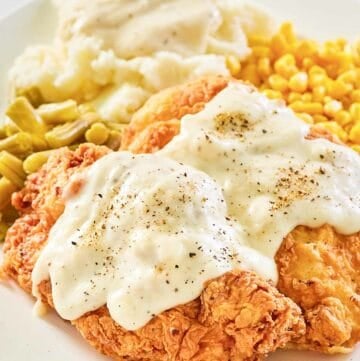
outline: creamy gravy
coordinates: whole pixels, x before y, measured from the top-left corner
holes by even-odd
[[[251,246],[270,257],[274,256],[284,237],[298,225],[317,227],[327,223],[333,225],[340,233],[349,234],[360,231],[360,156],[350,148],[332,143],[324,139],[306,140],[305,136],[309,133],[309,126],[296,117],[292,111],[279,103],[270,100],[252,88],[241,84],[232,83],[220,93],[198,114],[185,116],[182,120],[181,133],[159,153],[203,171],[212,177],[222,188],[228,207],[229,216],[241,225],[244,230],[243,236]]]
[[[51,230],[48,243],[37,262],[33,272],[34,294],[37,295],[37,286],[41,281],[50,277],[52,285],[55,308],[64,319],[74,320],[87,312],[107,304],[111,315],[120,325],[129,330],[137,329],[145,324],[155,315],[173,306],[187,302],[197,297],[202,291],[204,282],[234,268],[242,267],[254,269],[265,277],[274,277],[276,271],[270,260],[244,245],[237,229],[227,217],[227,206],[219,186],[206,174],[172,160],[155,155],[133,155],[119,151],[100,159],[82,175],[85,184],[79,193],[68,200],[63,214]]]
[[[360,157],[350,149],[324,140],[305,140],[310,128],[282,105],[269,100],[252,88],[242,84],[231,84],[208,103],[202,112],[183,117],[181,133],[157,155],[134,155],[119,152],[103,157],[82,174],[84,185],[80,192],[67,200],[65,210],[50,232],[48,243],[37,262],[32,275],[34,295],[38,296],[37,286],[42,280],[51,279],[55,307],[62,317],[72,320],[107,303],[113,319],[126,329],[133,330],[143,326],[155,315],[167,309],[194,299],[201,293],[205,281],[236,268],[253,269],[261,276],[276,281],[277,275],[274,256],[284,237],[298,225],[319,226],[327,222],[343,233],[352,233],[360,230]]]

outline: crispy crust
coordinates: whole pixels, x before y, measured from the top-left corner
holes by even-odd
[[[349,352],[356,342],[360,341],[360,280],[359,276],[360,268],[359,260],[360,256],[360,234],[345,236],[340,235],[330,226],[325,225],[315,230],[303,227],[299,227],[290,234],[284,241],[276,256],[276,260],[280,274],[279,287],[282,293],[292,298],[296,303],[302,307],[307,324],[307,335],[293,342],[292,347],[315,350],[328,353],[341,352]],[[208,77],[160,93],[150,99],[139,112],[135,114],[130,126],[131,137],[125,135],[129,149],[137,153],[157,151],[170,141],[170,137],[174,132],[167,132],[164,139],[160,139],[166,128],[167,121],[172,124],[176,121],[180,122],[180,118],[174,119],[174,114],[185,115],[188,108],[185,106],[183,111],[173,109],[176,103],[181,109],[183,103],[179,103],[175,100],[182,97],[178,94],[186,90],[186,94],[193,92],[200,92],[195,98],[199,100],[199,107],[192,105],[192,109],[203,109],[204,103],[201,99],[202,92],[208,88],[204,83],[209,82],[212,93],[205,99],[210,99],[224,88],[224,83],[235,80],[230,78]],[[323,128],[313,125],[306,139],[324,138],[333,142],[340,143],[339,139]],[[317,248],[321,248],[321,257],[318,261],[314,256],[317,252]],[[161,122],[158,122],[157,112],[161,108]],[[345,268],[338,271],[339,265],[348,264]],[[316,270],[320,270],[324,274],[319,278]],[[172,104],[171,111],[167,111],[167,104]],[[214,86],[218,80],[220,87]],[[306,286],[305,281],[310,283]]]
[[[101,352],[117,360],[153,361],[184,360],[190,361],[261,360],[269,353],[284,345],[295,336],[303,333],[304,325],[300,309],[289,299],[279,293],[274,286],[250,272],[238,270],[208,282],[199,298],[187,304],[178,306],[159,315],[142,328],[134,332],[127,331],[116,324],[105,307],[89,313],[72,322],[87,341]],[[13,203],[22,215],[9,230],[4,246],[5,256],[3,269],[7,275],[16,280],[23,289],[31,293],[31,273],[38,256],[45,245],[51,227],[64,210],[64,204],[61,195],[71,176],[88,166],[108,152],[107,148],[84,145],[75,152],[63,149],[49,159],[48,163],[37,173],[29,177],[23,190],[14,195]],[[50,281],[43,281],[39,288],[43,301],[53,306]]]

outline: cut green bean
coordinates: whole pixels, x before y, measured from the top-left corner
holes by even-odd
[[[54,128],[50,131],[45,134],[45,138],[52,149],[70,145],[80,139],[91,125],[99,119],[95,113],[89,113],[84,115],[77,120],[73,122],[62,125]]]
[[[0,141],[0,151],[5,150],[21,158],[26,156],[32,152],[33,150],[32,138],[30,134],[23,132],[19,132]]]
[[[43,134],[45,131],[45,127],[40,117],[36,113],[34,109],[28,100],[24,97],[18,97],[10,105],[6,111],[6,115],[23,131],[28,132],[32,134]]]
[[[6,222],[2,221],[0,221],[0,243],[4,242],[9,226]]]
[[[10,204],[11,200],[11,196],[17,189],[16,185],[15,185],[7,179],[3,177],[0,180],[0,209],[1,211],[7,207]]]
[[[26,174],[23,168],[23,162],[18,158],[11,154],[6,151],[2,151],[0,154],[0,174],[4,177],[8,179],[8,180],[19,188],[23,187],[24,182],[26,178]]]
[[[37,107],[41,105],[44,101],[43,97],[40,91],[37,87],[32,86],[32,87],[25,88],[21,88],[16,90],[16,96],[19,97],[24,97],[28,99],[28,101],[33,105],[31,106]]]
[[[42,104],[36,111],[38,115],[42,118],[45,123],[51,125],[56,125],[73,121],[79,117],[80,113],[78,109],[77,104],[74,100],[68,100],[60,103]]]

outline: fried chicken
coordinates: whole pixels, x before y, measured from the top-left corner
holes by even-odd
[[[276,256],[280,279],[278,285],[280,291],[291,298],[302,308],[306,323],[306,335],[294,341],[290,346],[302,349],[309,349],[329,353],[348,352],[360,339],[360,233],[347,236],[339,235],[332,227],[325,225],[317,229],[298,227],[285,239]],[[231,79],[218,76],[199,79],[187,84],[166,90],[154,96],[134,115],[128,131],[124,135],[123,149],[128,149],[136,153],[157,151],[170,141],[178,132],[181,117],[202,110],[205,104],[226,86]],[[323,128],[313,126],[307,139],[325,138],[334,142],[341,142]]]
[[[110,316],[106,305],[71,322],[87,341],[101,352],[117,360],[150,361],[225,361],[260,360],[279,347],[283,346],[297,335],[302,335],[305,328],[300,308],[288,298],[284,296],[271,284],[250,271],[236,270],[207,282],[200,297],[184,305],[180,305],[153,318],[148,324],[136,331],[128,331],[119,326]],[[39,172],[29,176],[24,189],[14,195],[12,202],[21,215],[8,232],[4,245],[5,259],[2,267],[5,273],[18,282],[23,289],[30,293],[32,288],[31,275],[35,263],[47,241],[50,229],[64,210],[64,201],[62,196],[65,185],[69,183],[70,177],[90,165],[98,159],[109,152],[107,148],[88,145],[81,145],[77,151],[62,149],[52,156]],[[50,281],[44,281],[38,286],[43,301],[53,306]]]

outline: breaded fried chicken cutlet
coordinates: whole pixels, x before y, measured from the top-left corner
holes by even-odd
[[[263,280],[252,272],[240,270],[228,273],[207,283],[200,297],[191,302],[166,311],[155,317],[143,327],[133,332],[125,330],[112,319],[106,305],[71,322],[87,341],[101,352],[115,360],[163,361],[170,360],[219,360],[260,360],[279,347],[282,347],[295,336],[303,333],[304,327],[300,309],[288,298],[279,293],[274,286]],[[8,276],[17,281],[24,290],[30,293],[32,288],[31,274],[35,264],[47,241],[49,231],[63,211],[64,203],[62,196],[63,190],[72,175],[91,165],[95,161],[109,152],[106,148],[89,145],[81,145],[77,151],[62,149],[52,156],[39,172],[30,176],[24,189],[14,195],[13,203],[21,215],[8,232],[4,247],[5,257],[3,269]],[[48,281],[40,285],[41,298],[49,305],[53,305],[51,285]]]
[[[340,234],[332,227],[325,225],[318,228],[298,227],[286,237],[276,255],[276,262],[279,273],[278,287],[281,292],[291,298],[302,308],[306,323],[306,335],[295,341],[294,347],[330,353],[350,351],[360,338],[360,233],[345,236]],[[227,86],[229,79],[219,76],[203,78],[182,86],[167,89],[154,96],[135,114],[123,140],[123,148],[136,153],[147,152],[156,152],[177,135],[180,129],[180,120],[184,115],[196,113],[203,109],[206,103]],[[308,139],[325,138],[336,143],[340,141],[322,128],[313,126],[307,136]]]
[[[157,252],[152,247],[131,249],[128,254],[150,263],[168,251],[175,258],[184,250],[189,263],[201,259],[207,241],[220,243],[225,239],[237,239],[240,245],[236,252],[225,246],[211,256],[211,262],[217,261],[225,255],[237,265],[207,279],[197,297],[153,313],[141,327],[130,329],[116,322],[117,312],[111,298],[75,317],[66,317],[93,347],[115,360],[151,361],[260,361],[279,348],[292,347],[331,353],[350,351],[360,339],[360,235],[356,220],[358,195],[341,162],[351,159],[356,160],[349,172],[360,169],[355,156],[321,128],[308,128],[281,104],[271,102],[249,86],[221,76],[208,76],[177,87],[167,89],[150,98],[134,116],[123,136],[121,151],[113,153],[105,147],[83,144],[75,152],[65,148],[55,152],[38,172],[29,176],[23,189],[13,195],[12,203],[20,215],[8,232],[5,240],[2,270],[28,293],[32,293],[45,304],[55,308],[60,315],[75,311],[64,306],[63,300],[72,300],[77,291],[59,288],[53,272],[68,267],[73,284],[83,287],[87,282],[77,284],[75,278],[87,275],[87,259],[80,252],[91,252],[105,263],[95,262],[96,277],[102,277],[103,268],[121,279],[116,269],[117,253],[101,259],[111,246],[107,224],[90,224],[87,232],[75,222],[81,215],[68,213],[70,208],[77,209],[83,193],[95,186],[89,216],[103,203],[102,219],[109,219],[118,208],[114,227],[119,226],[124,235],[129,229],[122,219],[128,216],[132,237],[115,241],[119,254],[123,252],[119,244],[131,247],[144,235],[151,235],[152,227],[164,233],[157,233],[163,242]],[[170,241],[172,236],[183,233],[189,223],[196,232],[189,233],[192,238],[203,236],[204,244],[195,240],[196,250],[188,253],[187,240],[174,247]],[[74,235],[69,239],[58,240],[59,223],[73,225]],[[330,173],[347,183],[344,192],[334,192]],[[162,277],[169,265],[160,263],[149,277]],[[84,263],[78,270],[70,264],[80,254]],[[165,288],[178,267],[176,263],[165,277]],[[208,187],[214,186],[214,194],[203,194],[198,184]],[[99,178],[88,176],[97,167],[104,170]],[[109,195],[98,191],[111,179]],[[177,186],[180,193],[172,194],[166,184]],[[326,204],[339,212],[333,218]],[[62,245],[72,252],[70,256],[58,247]],[[214,212],[214,218],[206,218],[204,212]],[[121,167],[113,160],[125,158]],[[117,290],[113,295],[123,296],[123,289]],[[86,289],[84,302],[90,302]],[[290,121],[288,128],[284,126],[284,121]],[[347,192],[354,193],[349,201]],[[119,153],[119,158],[108,158]]]

